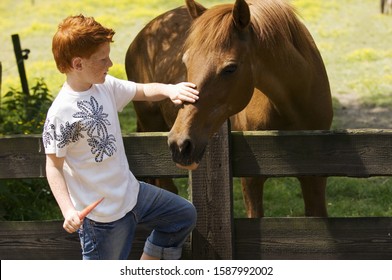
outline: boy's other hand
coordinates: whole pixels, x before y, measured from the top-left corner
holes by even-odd
[[[69,233],[73,233],[77,231],[80,227],[82,225],[82,221],[79,218],[79,212],[75,210],[71,210],[73,211],[69,211],[64,217],[65,221],[64,219],[63,228]]]

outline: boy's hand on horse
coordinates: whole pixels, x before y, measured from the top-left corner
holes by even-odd
[[[182,82],[174,85],[170,85],[169,96],[173,103],[179,105],[183,104],[184,102],[188,102],[192,103],[196,102],[199,98],[198,94],[200,93],[196,90],[196,85],[192,83],[188,82]]]

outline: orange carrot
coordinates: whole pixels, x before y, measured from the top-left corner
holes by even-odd
[[[99,203],[101,203],[104,198],[103,196],[101,199],[99,199],[86,207],[81,211],[79,212],[79,216],[80,220],[84,219]]]

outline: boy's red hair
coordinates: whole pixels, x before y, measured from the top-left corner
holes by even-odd
[[[62,73],[68,73],[72,68],[72,59],[76,57],[88,58],[99,48],[100,44],[107,42],[113,42],[113,37],[116,32],[112,29],[104,27],[92,17],[86,17],[82,15],[70,16],[64,19],[62,23],[59,24],[58,29],[53,38],[52,43],[52,51],[58,70]]]

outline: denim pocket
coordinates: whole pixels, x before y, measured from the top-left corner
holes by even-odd
[[[83,257],[83,259],[98,259],[98,255],[95,232],[94,231],[94,224],[95,222],[86,218],[84,219],[83,226],[78,230],[80,240]]]

